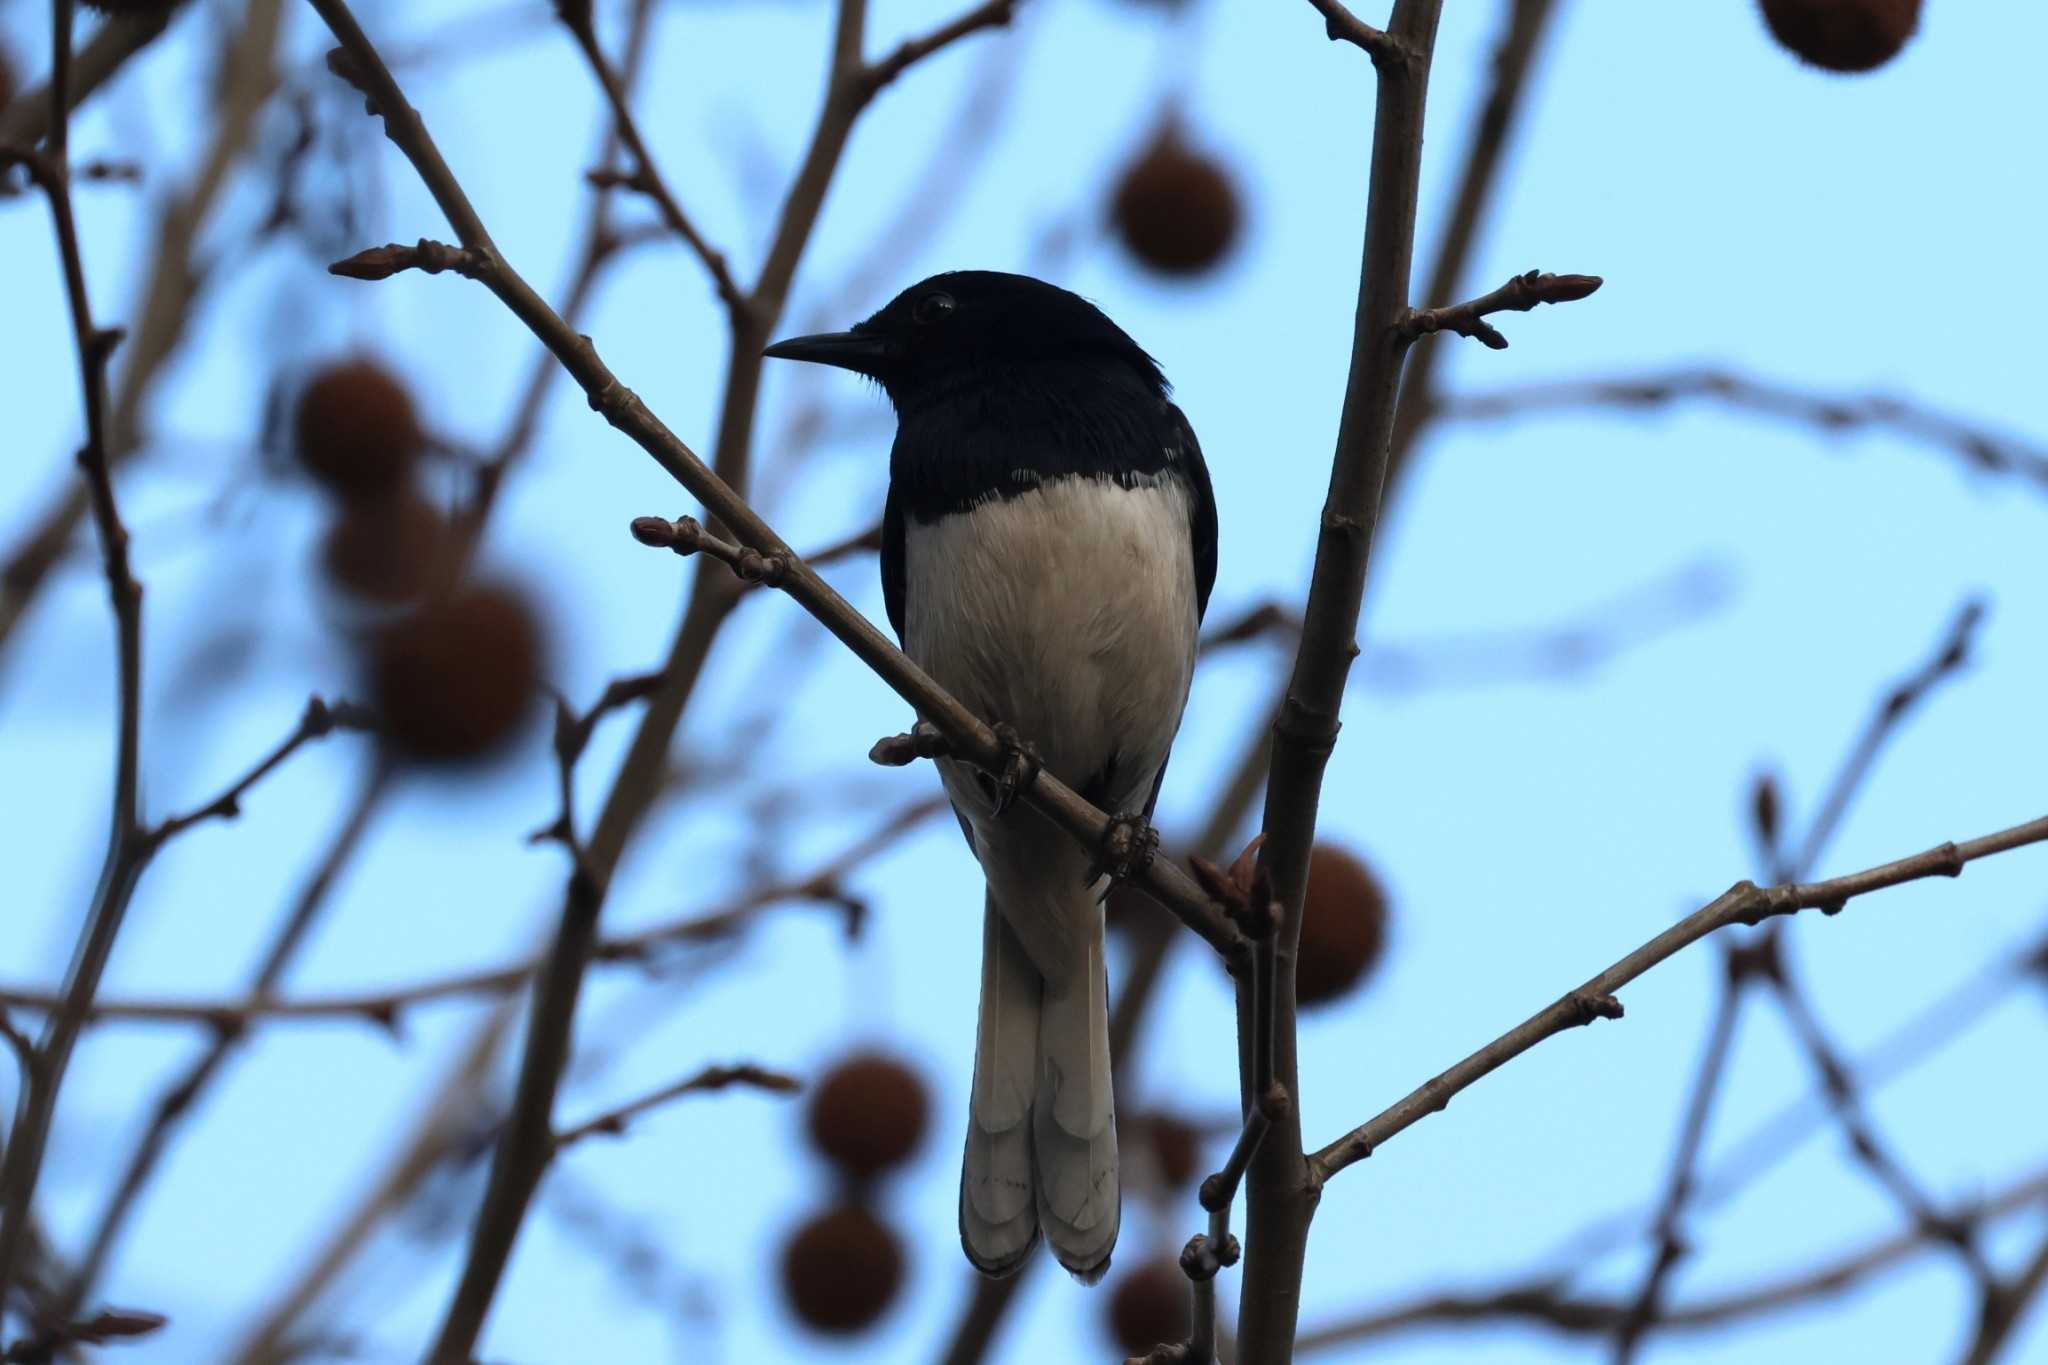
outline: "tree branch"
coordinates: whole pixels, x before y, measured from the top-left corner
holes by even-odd
[[[377,727],[375,717],[368,709],[343,700],[331,706],[316,695],[310,699],[298,723],[288,737],[213,800],[186,813],[169,817],[147,831],[144,837],[154,850],[194,826],[211,819],[232,820],[240,817],[240,799],[304,745],[327,736],[337,729],[369,733]]]
[[[625,84],[606,59],[595,32],[592,7],[588,3],[557,5],[557,12],[587,60],[611,108],[616,134],[633,157],[634,171],[619,182],[652,200],[668,228],[682,239],[703,264],[730,316],[737,322],[752,304],[734,277],[723,253],[712,247],[688,217],[658,169],[633,116]]]
[[[1302,1154],[1295,1030],[1294,965],[1300,942],[1302,905],[1324,769],[1335,743],[1349,667],[1358,652],[1355,633],[1380,506],[1406,342],[1400,328],[1406,318],[1428,80],[1443,0],[1396,0],[1384,42],[1366,47],[1379,71],[1365,229],[1349,371],[1301,639],[1285,698],[1275,723],[1258,877],[1279,909],[1273,948],[1279,962],[1272,991],[1261,992],[1240,978],[1237,994],[1242,1109],[1249,1113],[1261,1100],[1252,1090],[1255,1040],[1273,1036],[1273,1079],[1291,1101],[1261,1141],[1247,1181],[1245,1265],[1237,1338],[1240,1365],[1277,1365],[1291,1356],[1315,1185]],[[1317,0],[1327,21],[1334,11]]]
[[[1420,1327],[1525,1321],[1575,1336],[1612,1333],[1627,1309],[1619,1302],[1570,1297],[1551,1281],[1535,1281],[1490,1292],[1430,1295],[1325,1325],[1301,1334],[1298,1351],[1303,1356]],[[1651,1325],[1659,1334],[1716,1330],[1787,1309],[1811,1304],[1856,1287],[1930,1249],[1934,1243],[1924,1230],[1916,1229],[1883,1239],[1808,1269],[1666,1310]],[[1969,1208],[1957,1210],[1952,1217],[1981,1225],[2048,1202],[2048,1173],[2038,1173]]]
[[[245,1015],[221,1015],[214,1018],[215,1034],[211,1045],[174,1081],[159,1093],[151,1120],[132,1152],[87,1242],[87,1250],[58,1297],[58,1317],[76,1315],[98,1279],[138,1199],[165,1155],[180,1123],[188,1117],[244,1036]],[[265,1001],[295,959],[342,872],[362,844],[389,780],[389,770],[379,761],[350,802],[340,826],[269,944],[248,988],[252,1001]],[[307,724],[325,710],[315,698],[297,735],[216,804],[227,803],[308,737]],[[206,818],[211,806],[188,819]]]
[[[1428,398],[1428,415],[1456,421],[1482,421],[1589,409],[1646,412],[1692,401],[1708,402],[1807,427],[1827,436],[1860,431],[1886,431],[1903,439],[1953,451],[1966,467],[1993,474],[2017,476],[2048,493],[2048,450],[1964,419],[1943,414],[1906,397],[1880,392],[1827,395],[1726,369],[1690,367],[1635,376],[1548,382]]]
[[[597,1135],[620,1136],[633,1120],[680,1097],[737,1086],[761,1090],[773,1094],[792,1095],[803,1089],[800,1081],[790,1075],[749,1064],[734,1066],[711,1066],[687,1078],[605,1112],[556,1134],[553,1147],[557,1153],[586,1138]]]
[[[102,872],[66,981],[62,1006],[49,1019],[38,1047],[39,1064],[28,1073],[0,1167],[0,1304],[12,1293],[57,1099],[72,1052],[149,852],[139,815],[139,760],[141,713],[141,590],[130,565],[127,531],[120,517],[109,465],[104,401],[107,362],[121,333],[99,329],[93,317],[70,195],[68,134],[73,0],[52,0],[50,122],[46,148],[40,153],[8,153],[25,164],[48,202],[61,262],[76,354],[86,435],[77,460],[88,490],[116,632],[117,731],[110,831]]]
[[[1511,278],[1502,288],[1460,304],[1407,312],[1400,325],[1401,334],[1408,342],[1443,330],[1479,340],[1490,349],[1507,349],[1509,342],[1484,319],[1501,311],[1530,311],[1542,304],[1560,303],[1584,299],[1598,290],[1603,282],[1598,276],[1549,274],[1533,270]]]
[[[1376,60],[1397,50],[1395,40],[1386,33],[1363,22],[1338,0],[1309,0],[1314,8],[1325,17],[1327,35],[1331,41],[1351,42]]]
[[[1548,1038],[1596,1019],[1622,1017],[1614,992],[1689,945],[1730,924],[1756,925],[1774,917],[1814,908],[1833,915],[1856,897],[1933,876],[1957,876],[1972,861],[2048,840],[2048,815],[2013,827],[1961,843],[1946,842],[1918,854],[1820,882],[1760,888],[1746,880],[1615,963],[1590,980],[1309,1158],[1318,1186],[1427,1115],[1444,1109],[1457,1093]]]

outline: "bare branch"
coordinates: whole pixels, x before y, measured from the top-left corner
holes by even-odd
[[[1570,1297],[1552,1279],[1516,1285],[1485,1293],[1430,1295],[1304,1331],[1297,1347],[1302,1356],[1417,1328],[1473,1323],[1529,1322],[1574,1335],[1604,1334],[1615,1330],[1627,1308],[1618,1302]],[[1915,1229],[1877,1241],[1807,1269],[1665,1310],[1652,1325],[1661,1334],[1715,1330],[1794,1307],[1809,1305],[1854,1288],[1936,1247],[1924,1229]],[[1977,1204],[1955,1210],[1951,1217],[1981,1225],[2048,1203],[2048,1173],[2038,1173]]]
[[[1499,289],[1461,304],[1408,312],[1401,323],[1401,334],[1408,340],[1446,330],[1479,340],[1490,349],[1507,349],[1509,342],[1484,319],[1501,311],[1529,311],[1541,304],[1575,301],[1592,295],[1603,283],[1600,277],[1583,275],[1558,275],[1532,271],[1513,277]]]
[[[222,273],[207,271],[197,247],[234,168],[254,139],[259,113],[277,83],[275,57],[282,26],[283,0],[251,0],[241,21],[224,29],[218,58],[222,98],[211,140],[194,174],[180,191],[164,195],[155,210],[148,273],[106,417],[108,461],[117,468],[140,452],[140,414],[157,377],[188,335],[202,289]],[[77,526],[89,513],[90,498],[81,486],[63,486],[0,563],[0,647],[4,647],[49,576],[71,548]],[[110,18],[79,54],[70,82],[72,104],[161,32],[166,20],[183,7],[153,8],[150,16]],[[0,123],[0,143],[29,144],[49,130],[50,99],[47,90],[15,100]]]
[[[735,1066],[713,1066],[558,1133],[555,1138],[555,1151],[560,1151],[586,1138],[597,1135],[616,1136],[623,1134],[633,1120],[680,1097],[738,1086],[784,1095],[799,1093],[802,1083],[790,1075],[749,1064]]]
[[[61,261],[76,354],[86,435],[77,460],[88,490],[115,627],[117,704],[113,809],[103,869],[65,985],[63,1005],[50,1017],[39,1047],[39,1064],[28,1073],[0,1167],[0,1304],[5,1302],[14,1285],[56,1103],[72,1052],[149,853],[139,818],[139,761],[141,713],[141,588],[131,569],[127,532],[116,502],[106,439],[105,380],[108,360],[122,333],[100,329],[94,321],[70,194],[68,144],[73,0],[52,0],[50,126],[43,152],[7,154],[25,164],[47,200]]]
[[[863,99],[869,98],[896,79],[911,66],[962,39],[984,29],[1008,26],[1013,19],[1019,0],[986,0],[930,33],[904,41],[886,57],[867,65],[861,73],[859,85]]]
[[[1636,376],[1537,383],[1430,399],[1429,414],[1449,420],[1482,421],[1587,409],[1646,412],[1692,401],[1708,402],[1807,427],[1826,435],[1878,430],[1956,453],[1966,467],[1994,474],[2013,474],[2048,492],[2048,450],[1964,419],[1940,413],[1906,397],[1880,392],[1833,395],[1800,389],[1772,380],[1723,369],[1685,368]]]
[[[1363,22],[1338,0],[1310,0],[1311,5],[1326,18],[1326,35],[1333,41],[1350,42],[1378,61],[1401,50],[1396,41],[1386,33]]]
[[[317,696],[311,697],[296,727],[279,745],[213,800],[186,813],[167,818],[146,833],[145,838],[156,849],[193,826],[211,819],[234,820],[240,815],[240,799],[306,743],[323,738],[337,729],[366,732],[376,729],[376,718],[368,709],[346,701],[330,705]]]
[[[127,62],[161,36],[181,6],[148,6],[130,14],[109,15],[84,47],[77,49],[70,62],[66,98],[67,109],[75,109],[124,68]],[[0,113],[0,143],[32,147],[52,131],[52,90],[46,85],[20,92]]]
[[[781,587],[788,577],[788,561],[780,555],[764,555],[750,547],[732,543],[708,531],[692,517],[685,516],[672,522],[658,517],[644,516],[633,519],[630,530],[641,544],[656,548],[667,548],[683,558],[702,551],[725,563],[743,583],[773,587]]]
[[[1319,1183],[1357,1161],[1428,1114],[1442,1110],[1458,1092],[1548,1038],[1597,1018],[1621,1017],[1613,993],[1685,947],[1730,924],[1758,924],[1770,918],[1812,909],[1838,914],[1855,897],[1934,876],[1958,876],[1969,862],[2048,840],[2048,815],[1998,832],[1960,843],[1943,843],[1921,853],[1825,881],[1760,888],[1746,880],[1615,963],[1580,987],[1417,1089],[1394,1106],[1317,1152],[1309,1161]]]
[[[634,118],[625,83],[608,62],[597,39],[590,5],[557,5],[558,13],[591,67],[610,106],[617,136],[634,158],[634,172],[615,182],[651,198],[668,228],[682,239],[703,264],[731,317],[738,319],[753,305],[732,274],[724,254],[712,247],[685,213],[657,167]]]
[[[394,243],[366,249],[328,266],[329,274],[366,281],[381,281],[404,271],[417,269],[429,275],[451,271],[475,280],[485,268],[484,260],[475,252],[421,237],[412,247]]]
[[[69,1322],[43,1331],[32,1337],[16,1343],[0,1354],[0,1362],[46,1362],[74,1346],[87,1345],[97,1346],[115,1344],[153,1334],[168,1323],[166,1316],[146,1311],[127,1309],[102,1310],[90,1318]]]
[[[1559,9],[1554,0],[1507,0],[1505,18],[1491,55],[1492,80],[1476,118],[1448,213],[1423,287],[1422,302],[1425,307],[1448,307],[1464,292],[1467,267],[1494,203],[1506,152],[1526,105],[1536,55]],[[1412,347],[1390,444],[1386,497],[1396,499],[1431,416],[1437,363],[1448,348],[1425,340]]]
[[[167,1152],[179,1125],[190,1116],[243,1037],[246,1015],[216,1015],[213,1043],[158,1095],[150,1121],[134,1147],[88,1239],[87,1249],[58,1296],[58,1317],[76,1314],[94,1287],[124,1229],[136,1203]],[[389,771],[379,760],[350,801],[339,826],[273,937],[248,986],[253,1001],[266,1002],[304,945],[341,874],[361,846],[389,783]],[[322,709],[317,699],[308,707],[307,722],[333,724],[332,716],[320,720]],[[296,745],[290,741],[272,759],[278,761]],[[245,787],[265,770],[261,767],[239,786]],[[296,739],[301,743],[306,733],[304,722]]]
[[[1308,1230],[1315,1204],[1312,1172],[1301,1147],[1293,961],[1299,949],[1302,907],[1325,765],[1335,745],[1350,666],[1358,652],[1355,634],[1380,510],[1403,362],[1409,348],[1400,328],[1409,311],[1409,292],[1427,88],[1443,0],[1395,0],[1385,41],[1369,47],[1378,75],[1363,250],[1348,377],[1299,646],[1287,690],[1274,726],[1260,856],[1261,882],[1280,909],[1273,950],[1284,965],[1269,993],[1239,978],[1236,1020],[1241,1051],[1267,1028],[1274,1033],[1273,1079],[1293,1101],[1262,1138],[1247,1180],[1246,1259],[1237,1337],[1239,1365],[1277,1365],[1291,1358]],[[1260,1102],[1241,1063],[1241,1103],[1248,1110]]]

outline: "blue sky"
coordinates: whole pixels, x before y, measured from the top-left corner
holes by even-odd
[[[1718,609],[1573,679],[1398,692],[1355,686],[1323,800],[1323,829],[1368,856],[1394,895],[1392,956],[1370,990],[1302,1025],[1303,1113],[1312,1141],[1358,1122],[1754,868],[1741,814],[1752,775],[1781,772],[1798,829],[1883,686],[1921,658],[1967,593],[1990,604],[1976,660],[1886,752],[1821,870],[1843,871],[2041,814],[2048,501],[2037,486],[1970,473],[1950,454],[1876,433],[1827,436],[1694,403],[1646,416],[1605,412],[1436,428],[1384,530],[1366,612],[1367,649],[1569,622],[1633,585],[1704,563],[1729,586]],[[1906,54],[1875,76],[1839,80],[1795,65],[1748,8],[1579,2],[1564,5],[1469,282],[1476,293],[1530,267],[1605,275],[1595,299],[1505,320],[1509,351],[1456,346],[1441,369],[1450,392],[1713,363],[1822,392],[1888,391],[2014,434],[2048,433],[2031,296],[2044,209],[2028,100],[2048,18],[2023,8],[1937,4]],[[849,321],[938,268],[1039,268],[1096,300],[1160,359],[1207,450],[1224,522],[1216,616],[1304,589],[1347,357],[1371,116],[1371,67],[1301,7],[1202,1],[1171,26],[1141,3],[1034,0],[1013,33],[961,46],[890,89],[859,126],[799,279],[788,331]],[[937,1132],[886,1198],[913,1248],[908,1293],[874,1336],[837,1348],[791,1329],[769,1284],[778,1240],[828,1189],[789,1104],[742,1093],[690,1102],[568,1156],[555,1184],[623,1206],[695,1285],[698,1316],[649,1308],[544,1209],[523,1239],[483,1348],[489,1361],[931,1359],[968,1285],[951,1226],[979,936],[975,869],[944,821],[859,873],[872,928],[851,950],[822,915],[775,915],[726,960],[651,984],[630,970],[600,976],[582,1016],[611,1045],[563,1094],[569,1122],[713,1061],[744,1057],[806,1073],[865,1041],[906,1051],[935,1081]],[[485,292],[452,276],[355,285],[288,245],[222,261],[230,275],[151,407],[152,451],[121,487],[149,597],[148,804],[159,813],[207,796],[291,725],[308,691],[348,692],[351,664],[309,566],[322,522],[315,499],[255,451],[263,393],[277,370],[364,345],[403,363],[439,429],[487,444],[524,377],[533,343]],[[1479,1286],[1534,1265],[1584,1218],[1655,1197],[1717,981],[1717,954],[1696,948],[1623,993],[1629,1017],[1547,1043],[1332,1184],[1312,1239],[1305,1326],[1424,1287]],[[262,1030],[177,1147],[113,1269],[108,1295],[175,1318],[135,1360],[215,1361],[343,1209],[484,1011],[454,1004],[411,1013],[401,1044],[359,1025]],[[538,746],[487,783],[411,782],[385,807],[289,987],[311,994],[516,959],[543,933],[560,881],[559,855],[520,843],[552,811],[551,774]],[[14,887],[4,979],[55,979],[98,863],[110,730],[109,629],[89,555],[70,564],[0,664],[0,858]],[[558,681],[575,698],[659,659],[679,604],[680,566],[623,534],[632,515],[692,510],[651,462],[560,393],[493,529],[487,560],[548,603]],[[665,6],[640,111],[663,167],[700,224],[750,275],[814,112],[828,26],[822,5]],[[475,53],[409,73],[408,89],[512,262],[553,290],[578,229],[599,109],[570,43],[547,23],[493,22]],[[181,839],[150,873],[107,980],[108,994],[230,994],[360,779],[365,752],[344,738],[296,760],[227,824]],[[746,605],[685,725],[684,755],[718,755],[784,649],[808,652],[759,767],[825,795],[771,858],[797,871],[935,786],[929,771],[867,769],[867,744],[904,724],[901,704],[780,599]],[[2044,854],[2031,850],[1791,927],[1790,943],[1827,1026],[1853,1052],[2041,926]],[[1927,1190],[1950,1200],[2001,1187],[2044,1159],[2041,995],[2015,991],[1943,1055],[1878,1094],[1873,1114]],[[1171,98],[1244,181],[1249,233],[1228,269],[1192,288],[1145,278],[1098,231],[1104,181]],[[0,208],[7,273],[0,532],[8,543],[66,471],[79,420],[45,215],[22,199]],[[146,251],[140,207],[191,159],[209,5],[78,122],[81,153],[145,157],[150,183],[81,191],[89,272],[101,314],[122,318]],[[1825,1136],[1696,1226],[1675,1299],[1737,1287],[1897,1230],[1899,1213]],[[717,304],[687,253],[662,243],[610,274],[587,326],[609,362],[686,440],[707,449],[725,348]],[[1650,1353],[1672,1361],[1949,1358],[1973,1308],[1962,1274],[1932,1255],[1858,1293],[1745,1330],[1670,1340]],[[97,1030],[75,1066],[43,1188],[53,1227],[80,1236],[160,1077],[197,1044],[175,1030]],[[797,405],[822,392],[847,420],[772,491],[768,512],[794,544],[825,543],[873,518],[888,434],[879,399],[845,376],[770,372],[763,456]],[[633,849],[606,914],[617,931],[710,903],[745,882],[754,779],[669,806]],[[1120,1101],[1226,1114],[1237,1086],[1222,976],[1183,944]],[[1169,830],[1196,819],[1284,659],[1254,646],[1204,668],[1161,810]],[[844,297],[972,87],[998,78],[1000,43],[1018,49],[1013,90],[983,159],[938,180],[951,205],[939,228],[859,297]],[[374,1361],[407,1359],[443,1307],[457,1263],[390,1234],[335,1315]],[[1451,4],[1438,52],[1420,227],[1425,259],[1484,77],[1499,5]],[[1746,1015],[1708,1158],[1806,1087],[1802,1061],[1772,1011]],[[999,1360],[1107,1359],[1096,1294],[1040,1273],[1002,1339]],[[362,125],[372,244],[445,232],[407,167]],[[1378,1342],[1374,1361],[1508,1361],[1597,1350],[1506,1328]],[[1192,1205],[1133,1211],[1120,1263],[1195,1230]],[[429,32],[474,5],[362,6],[380,41]],[[946,5],[878,0],[870,50],[946,18]],[[269,205],[254,179],[231,192],[213,239],[234,246]],[[628,729],[614,722],[584,764],[592,803]],[[288,40],[310,81],[325,41],[297,7]],[[872,564],[848,561],[833,579],[879,616]],[[1640,1262],[1620,1256],[1585,1267],[1588,1285],[1627,1290]],[[32,6],[0,16],[16,55],[43,41]],[[2006,1267],[2038,1243],[2038,1214],[1991,1244]],[[246,656],[232,688],[206,683],[208,649]],[[2008,1358],[2048,1359],[2046,1316]]]

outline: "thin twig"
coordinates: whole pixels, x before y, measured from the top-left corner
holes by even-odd
[[[626,84],[608,62],[595,33],[592,8],[588,3],[557,5],[557,12],[590,66],[610,106],[617,135],[634,159],[634,172],[621,183],[653,200],[668,228],[680,237],[704,265],[722,302],[736,319],[751,307],[751,301],[735,279],[723,253],[712,247],[688,217],[657,167],[634,118]]]
[[[1479,340],[1490,349],[1507,349],[1509,342],[1484,319],[1501,311],[1529,311],[1542,304],[1570,302],[1586,298],[1598,290],[1603,282],[1598,276],[1549,274],[1533,270],[1513,277],[1502,287],[1461,304],[1407,312],[1400,325],[1401,334],[1409,341],[1441,331],[1449,331]]]
[[[195,173],[181,190],[164,196],[155,210],[149,268],[117,380],[107,402],[106,455],[116,469],[141,451],[140,416],[154,383],[204,310],[196,306],[203,289],[230,273],[206,270],[197,246],[235,168],[254,140],[261,112],[277,82],[275,56],[282,28],[283,0],[253,0],[238,23],[225,27],[218,59],[220,88],[225,92],[213,134]],[[90,497],[73,482],[66,482],[0,563],[0,648],[5,646],[44,584],[69,551],[78,525],[90,512]],[[79,53],[70,81],[70,102],[75,108],[89,87],[108,77],[161,31],[169,17],[186,6],[154,7],[151,15],[111,18]],[[28,145],[49,129],[50,99],[46,90],[32,111],[26,96],[13,102],[0,128],[0,144]]]
[[[1947,842],[1913,855],[1825,881],[1762,888],[1743,881],[1513,1029],[1423,1085],[1395,1105],[1325,1147],[1308,1160],[1319,1183],[1372,1153],[1380,1144],[1447,1105],[1457,1093],[1548,1038],[1600,1018],[1619,1018],[1622,1010],[1613,993],[1690,944],[1732,924],[1759,924],[1769,918],[1814,909],[1833,915],[1859,896],[1933,876],[1957,876],[1972,861],[2048,840],[2048,815],[1967,842]]]
[[[1546,382],[1429,398],[1428,415],[1454,421],[1485,421],[1590,409],[1645,413],[1694,401],[1712,403],[1810,428],[1826,436],[1873,430],[1953,452],[1967,468],[1993,474],[2018,476],[2043,491],[2048,491],[2048,449],[1992,430],[1975,421],[1938,412],[1908,397],[1886,392],[1823,393],[1727,369],[1688,367],[1633,376]]]
[[[1448,307],[1466,290],[1465,277],[1482,230],[1495,205],[1506,153],[1527,104],[1535,58],[1554,21],[1557,0],[1507,0],[1507,16],[1491,55],[1492,79],[1471,130],[1449,209],[1422,290],[1423,307]],[[1426,339],[1412,346],[1390,442],[1386,498],[1397,500],[1422,435],[1434,414],[1431,401],[1437,389],[1437,366],[1449,348]]]
[[[139,1198],[166,1153],[180,1123],[190,1115],[243,1037],[243,1015],[218,1019],[213,1041],[182,1075],[159,1093],[151,1120],[122,1169],[122,1173],[88,1239],[87,1249],[58,1299],[58,1316],[75,1315],[94,1287]],[[380,759],[349,803],[339,827],[274,935],[249,985],[250,999],[265,1002],[297,956],[342,872],[362,844],[391,775]],[[288,744],[275,758],[280,759],[296,744]],[[307,711],[310,719],[319,705],[317,700]],[[298,741],[307,735],[303,726]]]
[[[145,837],[153,847],[159,847],[193,826],[212,819],[233,820],[240,816],[240,800],[255,786],[306,744],[325,737],[337,729],[368,733],[376,728],[376,717],[368,709],[346,701],[329,704],[316,695],[310,699],[295,729],[277,746],[216,798],[186,813],[167,818],[148,830]]]
[[[1576,1336],[1612,1333],[1628,1309],[1622,1302],[1570,1297],[1551,1279],[1511,1285],[1495,1291],[1458,1294],[1433,1294],[1323,1325],[1302,1334],[1297,1349],[1303,1356],[1419,1328],[1464,1324],[1527,1322]],[[1807,1269],[1665,1310],[1655,1324],[1660,1333],[1716,1330],[1794,1307],[1809,1306],[1858,1286],[1934,1248],[1926,1231],[1917,1229],[1890,1236]],[[1951,1216],[1981,1226],[2048,1203],[2048,1171],[2032,1176],[1974,1205],[1956,1210]]]
[[[21,1094],[0,1171],[0,1304],[12,1293],[57,1099],[76,1042],[149,852],[138,809],[141,708],[141,589],[131,570],[127,532],[119,513],[107,454],[104,377],[119,331],[102,331],[94,322],[67,178],[73,0],[52,0],[50,122],[45,150],[21,155],[48,203],[61,260],[76,353],[86,436],[77,458],[89,495],[116,632],[117,731],[110,831],[102,873],[65,984],[63,1005],[49,1018],[38,1048],[40,1058]]]
[[[1666,1281],[1688,1249],[1680,1235],[1680,1222],[1695,1185],[1700,1154],[1730,1052],[1739,1010],[1750,974],[1740,965],[1748,960],[1730,953],[1698,1071],[1693,1082],[1655,1228],[1656,1244],[1648,1270],[1635,1296],[1623,1311],[1617,1324],[1614,1357],[1622,1365],[1632,1361],[1647,1329],[1657,1318]]]
[[[734,1066],[711,1066],[689,1077],[602,1113],[556,1134],[554,1144],[557,1153],[588,1137],[599,1135],[613,1136],[622,1135],[633,1120],[682,1096],[739,1086],[784,1095],[797,1094],[803,1087],[795,1077],[755,1065],[742,1064]]]
[[[1376,59],[1394,50],[1394,41],[1388,34],[1363,22],[1338,0],[1309,0],[1315,9],[1325,17],[1327,35],[1331,40],[1351,43]]]

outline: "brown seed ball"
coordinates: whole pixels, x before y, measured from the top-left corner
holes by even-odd
[[[1779,43],[1810,64],[1837,72],[1863,72],[1877,68],[1896,56],[1917,29],[1921,6],[1920,0],[1760,0],[1763,16]]]
[[[388,743],[400,754],[426,763],[479,758],[506,743],[532,713],[539,687],[542,652],[541,630],[532,607],[519,593],[503,585],[478,585],[429,602],[369,638],[370,686]]]
[[[1307,1006],[1332,1000],[1353,989],[1376,964],[1384,949],[1388,908],[1385,891],[1364,863],[1352,854],[1332,844],[1318,843],[1311,849],[1296,979],[1297,1002]]]
[[[841,1334],[859,1331],[878,1319],[896,1296],[903,1278],[904,1256],[897,1236],[864,1207],[849,1205],[821,1212],[795,1231],[784,1248],[781,1267],[784,1294],[792,1314],[807,1326],[822,1332]]]
[[[1128,1356],[1146,1356],[1155,1346],[1187,1340],[1190,1327],[1190,1283],[1177,1264],[1170,1260],[1155,1260],[1146,1262],[1122,1277],[1114,1286],[1107,1308],[1107,1324],[1111,1337]]]
[[[1184,1188],[1195,1178],[1202,1151],[1202,1135],[1196,1127],[1185,1120],[1170,1114],[1156,1113],[1148,1118],[1149,1137],[1153,1155],[1163,1182],[1170,1189]]]
[[[394,604],[413,600],[425,592],[452,549],[449,528],[437,509],[410,487],[402,487],[380,497],[351,500],[327,532],[321,547],[321,566],[333,584],[358,597],[378,603]]]
[[[1177,128],[1169,122],[1123,172],[1112,194],[1111,217],[1125,248],[1145,267],[1170,277],[1201,274],[1217,266],[1238,237],[1241,217],[1240,196],[1229,173],[1215,158],[1188,145]]]
[[[918,1146],[927,1130],[930,1106],[927,1088],[917,1074],[902,1062],[876,1053],[847,1058],[827,1073],[812,1092],[807,1115],[808,1134],[813,1147],[844,1174],[857,1178],[869,1178],[904,1162]]]
[[[316,374],[300,393],[294,417],[295,448],[300,462],[315,479],[345,499],[386,495],[403,483],[425,444],[410,394],[399,379],[377,362],[359,358],[333,363]]]

